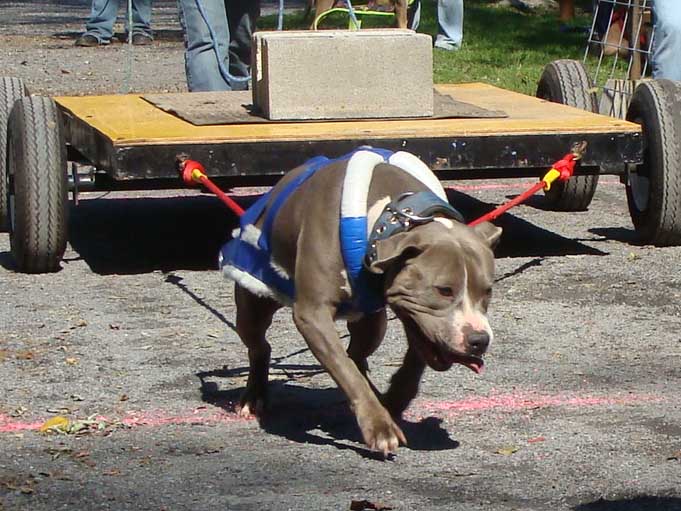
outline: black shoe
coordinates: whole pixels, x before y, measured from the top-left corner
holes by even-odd
[[[135,45],[151,45],[153,41],[153,40],[150,36],[140,33],[136,33],[138,34],[133,34],[132,39],[132,44]]]
[[[92,35],[88,34],[82,34],[75,42],[75,46],[88,47],[93,47],[103,45],[107,45],[108,42],[101,41],[96,37]]]

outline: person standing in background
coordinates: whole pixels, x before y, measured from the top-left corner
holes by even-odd
[[[92,0],[90,15],[85,26],[86,30],[75,42],[75,46],[91,47],[110,44],[119,6],[119,0]],[[128,19],[126,15],[125,27],[128,37],[132,36],[132,43],[138,45],[150,45],[153,40],[151,25],[152,0],[132,0],[132,28],[128,26]]]
[[[566,24],[572,21],[575,17],[575,11],[574,0],[559,0],[559,18],[562,24]]]
[[[652,72],[653,78],[663,78],[681,81],[681,0],[654,0],[652,4],[653,22],[655,26],[655,32],[652,51]]]
[[[464,9],[463,0],[438,0],[437,5],[438,32],[434,41],[434,47],[449,51],[458,50],[461,46],[463,38],[463,27]],[[420,0],[415,0],[414,4],[410,8],[410,19],[408,26],[413,30],[417,30],[420,22],[421,3]]]
[[[189,92],[206,91],[247,90],[250,76],[250,57],[252,36],[260,8],[259,0],[178,0],[180,22],[184,32],[185,50],[185,70]]]

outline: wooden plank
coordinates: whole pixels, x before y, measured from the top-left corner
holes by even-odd
[[[640,133],[640,127],[635,124],[579,110],[484,84],[437,85],[437,90],[456,99],[488,109],[505,111],[510,117],[501,119],[433,119],[348,122],[293,123],[245,125],[195,126],[155,107],[136,95],[127,95],[55,97],[55,101],[65,110],[88,125],[118,146],[165,145],[265,142],[302,142],[316,140],[347,140],[362,139],[383,140],[401,138],[444,138],[482,136],[611,133]]]

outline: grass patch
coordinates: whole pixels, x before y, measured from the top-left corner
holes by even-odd
[[[586,33],[560,33],[556,11],[524,13],[510,7],[499,7],[494,0],[465,0],[464,33],[463,47],[458,51],[452,52],[434,49],[434,81],[440,83],[484,82],[512,90],[534,95],[543,67],[551,61],[566,58],[582,60],[586,42]],[[433,36],[437,33],[436,2],[423,0],[421,22],[419,31]],[[284,29],[308,28],[310,21],[303,19],[301,12],[285,17]],[[259,21],[258,28],[271,29],[276,28],[276,16],[267,16]],[[326,25],[347,28],[347,18],[337,17]],[[579,16],[575,22],[576,26],[589,26],[591,17]],[[371,26],[370,22],[363,26]]]

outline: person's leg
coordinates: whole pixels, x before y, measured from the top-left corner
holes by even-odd
[[[248,80],[250,73],[252,36],[259,13],[260,7],[260,0],[225,0],[225,5],[229,27],[230,38],[229,47],[229,72],[234,78],[229,81],[233,90],[246,90],[248,86]]]
[[[464,9],[463,0],[438,0],[437,10],[438,22],[438,32],[435,42],[435,47],[447,50],[454,50],[461,47],[463,36],[463,25]]]
[[[681,0],[654,0],[652,7],[655,27],[655,31],[652,54],[652,70],[653,78],[664,78],[681,81]]]
[[[575,11],[574,0],[559,0],[559,18],[561,22],[565,23],[570,22],[574,19],[575,15]]]
[[[415,0],[408,8],[408,18],[407,27],[412,30],[416,31],[420,23],[421,5],[421,0]]]
[[[149,38],[152,39],[153,37],[151,26],[152,8],[152,0],[132,0],[132,15],[133,27],[132,34],[140,34]],[[126,15],[126,30],[127,28],[127,17]]]
[[[611,20],[611,16],[613,4],[611,0],[594,0],[595,31],[602,40],[608,30]]]
[[[100,44],[108,44],[113,36],[113,28],[116,20],[118,8],[118,0],[92,0],[91,12],[85,26],[86,30],[82,37],[89,36],[93,36],[98,40]]]
[[[229,63],[228,45],[230,37],[224,0],[178,0],[178,8],[185,41],[185,68],[188,87],[189,91],[209,91],[232,90],[227,78]],[[211,25],[206,24],[207,19]]]

